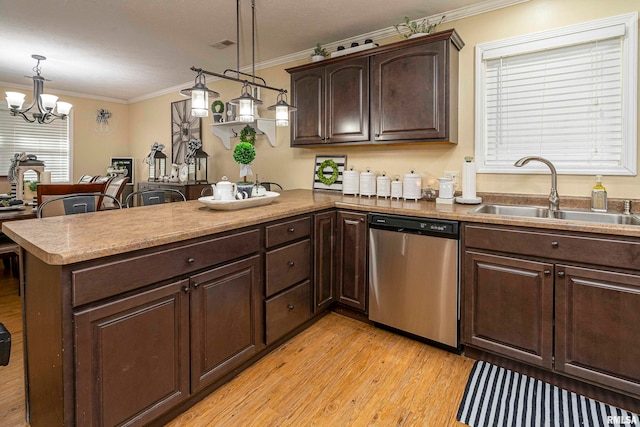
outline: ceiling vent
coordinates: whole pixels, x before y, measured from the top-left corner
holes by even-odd
[[[236,44],[234,41],[228,39],[224,39],[224,40],[218,42],[211,45],[211,47],[218,49],[223,49]]]

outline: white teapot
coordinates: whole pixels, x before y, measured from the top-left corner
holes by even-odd
[[[238,199],[246,199],[248,195],[244,192],[238,193],[236,183],[230,182],[226,176],[223,176],[221,181],[215,184],[211,184],[213,195],[215,200],[223,200],[228,201]]]

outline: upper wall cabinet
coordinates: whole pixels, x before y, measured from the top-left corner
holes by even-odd
[[[458,98],[458,52],[465,45],[454,30],[448,30],[431,35],[395,43],[341,57],[288,69],[291,76],[291,91],[293,103],[299,109],[292,113],[291,147],[316,146],[331,144],[347,144],[351,145],[426,142],[456,143],[458,126],[457,116]]]

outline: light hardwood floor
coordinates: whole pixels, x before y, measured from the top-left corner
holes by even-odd
[[[168,424],[168,426],[435,426],[464,426],[454,420],[473,361],[397,335],[337,314],[332,313],[278,348]],[[17,282],[0,269],[0,320],[12,333],[12,352],[9,366],[0,368],[0,425],[25,426],[20,299],[17,294]]]

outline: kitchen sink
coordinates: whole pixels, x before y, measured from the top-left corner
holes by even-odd
[[[628,215],[622,214],[586,211],[581,211],[562,210],[554,212],[554,217],[558,219],[562,219],[575,221],[598,222],[596,223],[613,224],[640,225],[640,217],[633,215]]]
[[[533,206],[505,205],[483,204],[469,211],[469,213],[488,214],[507,216],[525,217],[534,218],[546,218],[599,223],[606,224],[640,225],[640,216],[614,213],[604,213],[588,211],[572,210],[565,210],[551,211],[546,208]]]
[[[549,209],[540,207],[531,206],[507,205],[483,204],[469,211],[469,213],[473,213],[490,214],[508,216],[530,217],[539,218],[548,218],[550,213]]]

